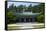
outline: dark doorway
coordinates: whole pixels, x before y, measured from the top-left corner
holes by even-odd
[[[20,22],[19,19],[16,19],[16,22]]]
[[[32,18],[30,18],[30,22],[32,22]]]
[[[20,22],[24,22],[24,18],[20,18],[20,19],[16,19],[16,22]],[[33,18],[26,18],[26,22],[33,22],[32,19]],[[21,19],[21,21],[19,20]]]
[[[27,23],[28,22],[32,22],[32,18],[26,18]]]
[[[26,22],[29,22],[29,18],[26,18]]]
[[[21,22],[24,22],[24,18],[21,18]]]

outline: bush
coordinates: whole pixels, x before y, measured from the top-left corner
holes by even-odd
[[[14,16],[13,13],[14,12],[10,11],[8,12],[7,13],[8,25],[10,23],[14,23],[14,22],[16,18],[15,14]]]
[[[43,23],[44,21],[44,15],[39,15],[37,18],[37,22]]]

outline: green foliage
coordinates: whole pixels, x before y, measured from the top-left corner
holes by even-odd
[[[13,14],[10,10],[10,12],[8,12],[8,16],[11,20],[13,18]]]
[[[38,15],[37,18],[37,22],[44,22],[45,21],[44,19],[45,15],[44,17],[45,14],[44,13],[45,9],[44,11],[45,7],[44,9],[45,5],[44,3],[40,3],[39,5],[33,7],[32,9],[33,13],[40,13],[39,17]]]
[[[39,15],[37,18],[37,22],[41,22],[40,23],[44,22],[44,15]]]
[[[15,16],[14,16],[12,11],[10,11],[7,13],[8,19],[8,23],[14,23],[15,18],[17,17]]]
[[[32,10],[34,13],[40,13],[40,12],[44,13],[44,8],[45,10],[44,6],[45,7],[44,5],[46,4],[42,3],[41,4],[34,6]]]

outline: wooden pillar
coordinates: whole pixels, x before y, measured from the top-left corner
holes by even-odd
[[[26,18],[24,18],[24,22],[26,22]]]
[[[30,19],[29,17],[29,21],[30,23]]]
[[[21,18],[20,17],[19,22],[21,22]]]
[[[32,22],[35,22],[35,17],[32,17]]]

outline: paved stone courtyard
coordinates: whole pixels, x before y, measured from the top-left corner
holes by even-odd
[[[18,30],[16,29],[20,30],[29,29],[35,29],[44,28],[44,23],[32,23],[28,22],[30,23],[20,23],[12,24],[8,24],[8,29],[11,30],[9,29]]]

